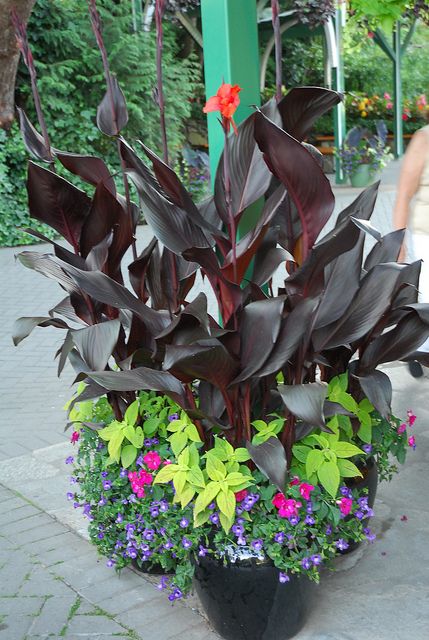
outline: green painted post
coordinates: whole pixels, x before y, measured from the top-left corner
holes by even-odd
[[[259,79],[259,53],[256,6],[256,0],[201,0],[201,7],[206,97],[214,96],[222,81],[233,84],[238,84],[242,89],[240,96],[241,103],[234,118],[238,124],[253,112],[252,105],[260,106]],[[223,149],[224,140],[223,131],[218,121],[219,114],[211,112],[208,116],[208,131],[211,173],[213,183],[219,159]]]
[[[345,88],[344,79],[344,74],[342,50],[342,33],[344,17],[343,10],[343,4],[336,10],[335,23],[335,32],[338,51],[338,67],[333,69],[333,88],[340,93],[344,93]],[[339,149],[342,145],[346,134],[346,122],[345,107],[343,101],[334,108],[334,133],[335,147]],[[345,182],[345,176],[339,158],[335,156],[335,179],[337,184],[341,184]]]
[[[403,155],[404,150],[403,145],[403,131],[402,108],[402,90],[401,67],[402,56],[401,37],[400,22],[397,20],[393,36],[393,49],[395,54],[393,62],[393,83],[394,105],[394,153],[395,157],[399,157]]]

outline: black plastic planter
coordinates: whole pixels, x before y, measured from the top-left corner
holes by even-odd
[[[289,583],[279,583],[279,572],[268,559],[262,560],[253,557],[224,564],[222,560],[207,556],[196,561],[195,578],[196,590],[212,626],[225,640],[286,640],[293,637],[302,627],[305,621],[305,593],[308,580],[291,575]]]

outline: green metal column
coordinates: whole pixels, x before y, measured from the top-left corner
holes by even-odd
[[[394,52],[393,67],[393,84],[394,106],[394,153],[395,157],[399,157],[403,155],[404,150],[403,145],[403,131],[402,108],[402,90],[401,67],[402,56],[401,35],[401,26],[399,21],[397,21],[393,35],[393,48]]]
[[[345,18],[344,7],[342,3],[336,11],[335,20],[335,32],[338,51],[338,67],[333,69],[333,88],[340,93],[344,93],[345,89],[342,47],[342,31]],[[335,147],[339,149],[342,145],[346,134],[346,125],[345,104],[342,102],[334,108],[334,131]],[[340,184],[345,182],[345,176],[341,165],[340,160],[337,156],[335,159],[335,175],[336,183]]]
[[[256,6],[256,0],[201,0],[201,6],[206,94],[207,98],[215,95],[222,81],[233,84],[238,84],[242,89],[240,96],[241,103],[234,118],[238,124],[253,112],[252,105],[260,105],[259,82],[259,53]],[[208,130],[211,174],[213,183],[217,165],[224,145],[223,131],[218,121],[219,113],[208,113]]]

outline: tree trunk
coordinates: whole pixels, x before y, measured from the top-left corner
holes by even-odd
[[[14,110],[14,98],[16,74],[19,60],[19,51],[16,42],[14,30],[10,16],[10,11],[14,8],[26,25],[35,1],[36,0],[0,0],[0,108],[0,128],[8,128],[14,119],[15,115]]]

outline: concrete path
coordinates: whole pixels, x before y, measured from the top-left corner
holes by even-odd
[[[56,364],[52,359],[62,333],[53,329],[38,329],[16,349],[11,344],[10,335],[14,319],[21,315],[43,315],[61,299],[61,293],[56,284],[14,263],[15,249],[1,249],[0,254],[0,278],[3,318],[0,346],[1,401],[0,422],[0,640],[29,640],[33,638],[124,638],[148,640],[215,640],[218,636],[212,632],[200,613],[196,598],[172,606],[151,582],[130,570],[124,570],[120,576],[109,570],[86,540],[86,525],[66,500],[69,468],[64,465],[64,459],[73,451],[63,427],[65,421],[62,406],[71,394],[72,370],[66,369],[60,381],[56,377]],[[296,640],[426,640],[429,617],[429,548],[427,544],[429,525],[429,476],[427,469],[429,454],[429,408],[425,400],[429,387],[428,378],[412,380],[403,364],[390,368],[395,394],[395,412],[403,417],[409,407],[418,414],[415,430],[418,444],[399,476],[390,484],[379,487],[374,524],[379,541],[338,560],[338,572],[324,576],[321,585],[312,589],[310,619]],[[372,223],[384,233],[390,230],[397,166],[393,162],[384,179]],[[357,195],[357,190],[341,187],[336,189],[338,211]],[[139,249],[150,240],[149,228],[141,227],[138,234]],[[36,251],[50,250],[39,244]]]

